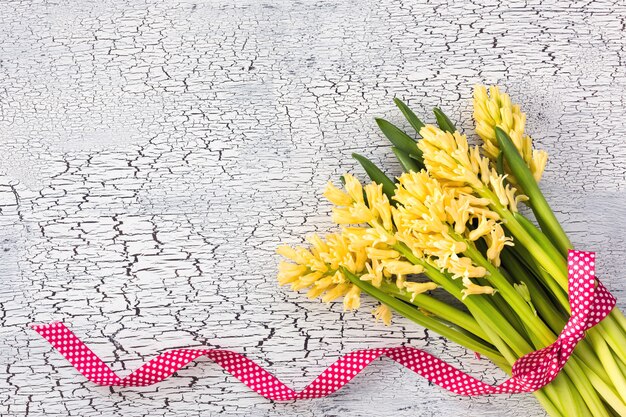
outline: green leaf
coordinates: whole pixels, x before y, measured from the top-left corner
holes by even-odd
[[[395,193],[395,186],[394,182],[390,179],[373,163],[368,159],[358,154],[354,153],[352,155],[362,166],[372,181],[378,184],[381,184],[383,188],[383,192],[388,196],[390,202],[393,201],[392,198]]]
[[[369,206],[368,200],[367,199],[367,195],[363,189],[363,192],[362,192],[365,204]],[[340,176],[340,180],[343,186],[345,187],[346,183],[345,177],[346,176],[342,175]]]
[[[389,140],[394,146],[409,154],[414,153],[418,153],[419,149],[418,149],[415,141],[408,135],[403,131],[391,123],[385,120],[380,118],[375,118],[376,122],[383,133]]]
[[[521,191],[529,197],[529,204],[543,232],[547,235],[549,239],[558,249],[565,258],[567,254],[567,251],[573,247],[564,231],[546,200],[531,172],[529,168],[516,147],[506,132],[497,126],[495,129],[499,147],[505,158],[511,172],[521,189]]]
[[[446,132],[453,133],[457,130],[454,124],[450,120],[442,111],[442,110],[438,108],[434,108],[433,111],[435,115],[439,128]]]
[[[400,162],[405,171],[412,171],[417,172],[424,168],[422,163],[421,164],[407,153],[396,147],[392,147],[392,150]]]
[[[503,175],[505,174],[504,169],[504,156],[502,152],[501,151],[498,155],[496,162],[496,169],[499,175]]]
[[[416,161],[422,166],[426,166],[424,164],[423,157],[423,153],[418,147],[417,152],[409,154],[410,157]]]
[[[361,289],[365,293],[391,308],[397,313],[420,325],[440,334],[454,342],[483,355],[493,360],[497,363],[502,361],[501,354],[485,341],[466,331],[460,331],[459,327],[435,316],[430,316],[423,313],[415,306],[402,301],[364,281],[342,266],[341,271],[350,282]]]
[[[522,188],[523,193],[528,193],[528,190],[532,190],[538,187],[532,173],[516,147],[506,132],[504,132],[500,127],[495,127],[496,136],[500,150],[500,156],[504,156],[513,175]]]
[[[419,135],[420,129],[426,125],[415,115],[415,114],[409,107],[398,98],[394,98],[394,102],[414,129]]]

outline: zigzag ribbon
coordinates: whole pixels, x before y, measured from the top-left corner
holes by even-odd
[[[516,361],[512,369],[512,377],[496,386],[485,383],[461,371],[430,354],[412,347],[401,347],[361,350],[349,353],[340,358],[300,392],[291,389],[267,371],[244,356],[233,351],[218,349],[175,349],[164,352],[122,379],[117,375],[62,323],[53,323],[42,325],[33,325],[32,328],[51,344],[81,373],[93,383],[104,386],[145,386],[155,384],[167,378],[190,362],[201,356],[206,356],[260,395],[274,401],[324,397],[333,393],[345,385],[373,361],[382,356],[390,358],[441,387],[456,394],[470,396],[492,394],[533,392],[550,383],[564,366],[578,342],[584,337],[585,331],[600,322],[615,306],[616,300],[600,282],[595,279],[595,254],[591,252],[570,251],[568,255],[569,273],[569,300],[572,312],[569,320],[555,342],[544,348],[525,355]]]

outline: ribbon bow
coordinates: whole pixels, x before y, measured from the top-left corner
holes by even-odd
[[[349,353],[340,358],[300,392],[289,388],[274,376],[241,354],[229,350],[213,349],[174,349],[162,353],[124,378],[117,375],[62,323],[52,323],[31,327],[51,344],[81,373],[93,383],[104,386],[146,386],[160,382],[200,356],[207,356],[254,391],[268,399],[278,401],[309,398],[319,398],[332,394],[346,384],[374,360],[382,356],[390,358],[447,390],[460,395],[475,396],[488,394],[533,392],[550,383],[564,366],[578,342],[584,337],[586,331],[606,317],[615,305],[616,300],[600,282],[595,279],[595,253],[571,250],[568,254],[569,301],[571,308],[571,317],[554,343],[542,349],[530,353],[517,360],[512,369],[512,377],[496,386],[487,384],[457,369],[432,355],[412,347],[402,347],[360,350]]]

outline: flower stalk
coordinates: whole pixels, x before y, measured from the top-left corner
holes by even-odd
[[[499,127],[495,127],[496,136],[501,150],[521,190],[529,199],[529,204],[539,223],[542,229],[550,239],[554,243],[565,257],[568,250],[574,248],[546,200],[530,170],[522,158],[517,149],[505,131]]]

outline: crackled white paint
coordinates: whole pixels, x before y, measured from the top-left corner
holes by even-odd
[[[611,1],[577,3],[552,0],[507,2],[371,0],[357,3],[338,1],[179,1],[100,0],[96,2],[4,1],[0,6],[0,338],[0,415],[149,416],[162,415],[349,416],[543,416],[531,395],[469,399],[449,395],[389,361],[379,361],[338,394],[326,400],[276,404],[260,398],[205,360],[156,387],[110,390],[89,384],[25,325],[62,319],[122,374],[165,348],[184,346],[220,346],[248,354],[296,388],[303,387],[339,354],[359,348],[408,344],[433,352],[490,382],[502,377],[487,362],[400,318],[389,328],[371,321],[369,300],[358,313],[343,314],[339,305],[328,306],[275,286],[275,247],[279,242],[296,243],[307,233],[329,231],[328,204],[319,201],[322,184],[346,171],[362,174],[348,155],[356,150],[383,164],[391,174],[399,169],[372,118],[379,115],[406,126],[391,101],[394,95],[405,99],[428,120],[428,109],[437,104],[471,133],[470,86],[477,82],[500,83],[524,104],[535,141],[552,156],[542,185],[578,248],[599,252],[599,275],[623,301],[626,212],[626,89],[624,2]]]

